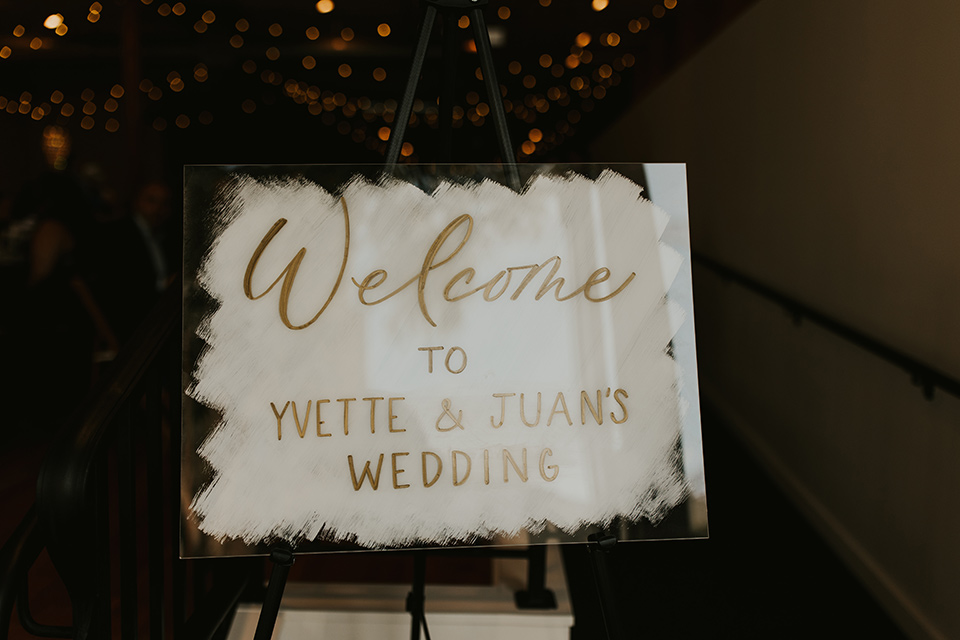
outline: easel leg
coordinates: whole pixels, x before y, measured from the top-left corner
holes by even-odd
[[[424,9],[423,20],[412,63],[410,72],[399,109],[395,117],[395,122],[386,156],[386,168],[391,171],[397,164],[405,132],[412,110],[416,89],[424,62],[431,32],[437,15],[437,9],[432,5],[427,5]]]
[[[514,152],[509,137],[500,86],[497,80],[492,54],[492,49],[482,10],[478,8],[473,8],[470,13],[470,18],[474,28],[475,40],[480,58],[482,72],[502,156],[501,160],[504,165],[510,185],[515,191],[520,189],[520,180]]]
[[[588,550],[591,560],[591,564],[600,602],[600,609],[606,633],[607,640],[621,640],[620,618],[617,613],[616,600],[616,595],[613,588],[608,563],[608,554],[616,546],[617,538],[611,535],[599,533],[588,536],[589,541]]]
[[[442,25],[443,33],[443,67],[441,80],[440,111],[440,122],[441,140],[438,158],[441,163],[447,163],[452,162],[453,112],[456,90],[457,49],[458,43],[456,28],[452,14],[445,12]]]
[[[426,640],[431,640],[425,618],[425,577],[426,555],[423,551],[414,552],[414,577],[411,591],[407,598],[407,609],[411,615],[411,627],[410,636],[411,640],[419,640],[421,625],[423,629]]]
[[[287,578],[290,568],[294,562],[294,555],[292,550],[284,548],[277,548],[271,551],[270,557],[273,567],[264,600],[255,634],[255,640],[270,640],[273,634]]]

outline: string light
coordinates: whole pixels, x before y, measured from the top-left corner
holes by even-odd
[[[49,15],[45,20],[43,24],[44,27],[50,30],[54,30],[61,25],[62,25],[64,20],[61,14],[58,13]]]
[[[523,100],[503,100],[504,110],[524,122],[533,123],[551,108],[567,107],[580,96],[579,109],[567,109],[560,119],[553,118],[546,135],[537,126],[529,130],[530,154],[552,148],[574,132],[570,125],[579,122],[582,113],[595,109],[594,100],[604,99],[609,91],[621,82],[618,73],[636,63],[633,54],[612,58],[600,51],[596,55],[585,48],[595,40],[587,30],[575,36],[569,55],[562,55],[555,60],[551,54],[542,53],[536,59],[540,67],[559,79],[568,71],[592,64],[594,57],[604,58],[607,63],[585,71],[561,85],[547,87],[551,82],[548,76],[541,94],[526,93]],[[390,128],[375,126],[376,121],[393,123],[397,101],[371,102],[369,98],[355,99],[340,93],[321,92],[315,87],[284,78],[276,71],[264,70],[261,78],[269,85],[282,86],[284,95],[313,115],[322,115],[322,121],[370,149],[386,152],[381,132]],[[54,91],[49,98],[57,107],[45,103],[33,108],[29,100],[3,101],[0,107],[39,120],[51,114],[56,107],[62,117],[70,117],[75,107],[65,102],[63,93]],[[460,127],[465,119],[479,128],[490,114],[490,105],[480,101],[476,92],[468,92],[468,103],[473,105],[465,115],[460,107],[454,108],[454,127]],[[421,124],[435,127],[440,124],[437,107],[418,100],[409,124],[412,129]],[[523,65],[516,59],[508,65],[509,74],[518,77],[525,90],[534,90],[546,74],[533,64],[532,73],[522,74]],[[353,29],[341,25],[327,46],[341,52],[357,37]],[[117,83],[110,91],[110,97],[99,107],[111,114],[119,109],[118,100],[123,97],[123,87]],[[62,14],[50,14],[43,23],[45,28],[62,36],[68,31]],[[249,29],[248,20],[241,18],[235,22],[236,33],[229,40],[230,47],[239,48],[246,44],[241,34]],[[161,16],[186,15],[185,2],[164,3],[156,8]],[[204,33],[217,17],[213,10],[205,10],[191,26],[199,33]],[[649,28],[650,20],[639,16],[620,26],[635,35]],[[92,103],[92,92],[82,104],[85,128],[93,128],[93,118],[98,107]],[[597,37],[603,47],[616,47],[623,43],[622,35],[612,30]],[[144,78],[139,87],[152,100],[162,100],[163,90]],[[186,88],[185,80],[173,71],[167,79],[168,90],[178,94]],[[661,0],[651,11],[657,19],[677,6],[677,0]],[[199,83],[208,80],[207,66],[199,62],[193,69],[193,79]],[[334,10],[334,0],[321,0],[315,4],[318,13],[325,14]],[[317,69],[318,59],[311,55],[303,55],[300,62],[305,70]],[[90,4],[88,20],[96,23],[103,7],[98,1]],[[376,26],[377,36],[387,38],[393,31],[385,21]],[[376,82],[385,81],[387,73],[383,67],[375,67],[370,74]],[[351,78],[354,68],[345,63],[336,68],[341,78]],[[591,0],[591,8],[599,13],[609,7],[609,0]],[[305,28],[304,33],[309,40],[318,40],[322,32],[315,26]],[[499,6],[496,16],[501,20],[511,19],[513,13],[508,6]],[[256,62],[247,59],[241,65],[244,72],[252,75],[258,71]],[[267,30],[272,37],[280,37],[284,31],[280,23],[272,23]],[[245,113],[254,113],[258,104],[250,98],[240,105]],[[280,48],[270,46],[264,54],[271,61],[279,60]],[[357,116],[374,126],[370,129],[343,121]],[[189,127],[190,117],[182,113],[173,122],[180,128]],[[46,46],[42,38],[33,36],[28,45],[35,51]],[[108,117],[103,127],[112,132],[119,129],[119,121]],[[212,122],[214,115],[206,110],[197,120],[204,124]],[[0,46],[0,58],[9,58],[13,52],[10,46]],[[470,18],[464,15],[457,23],[464,30],[470,26]],[[16,38],[27,34],[22,24],[12,31]],[[158,117],[153,128],[160,130],[166,127],[166,120]],[[551,7],[551,0],[538,0],[542,7]],[[476,68],[474,74],[479,81],[483,79],[482,70]],[[272,104],[271,94],[264,94],[263,103]],[[411,144],[405,158],[413,157],[414,150]],[[506,98],[507,86],[501,84],[502,96]],[[140,0],[145,5],[154,4],[152,0]]]

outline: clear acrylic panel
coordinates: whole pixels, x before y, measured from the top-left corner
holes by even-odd
[[[684,165],[575,165],[520,165],[522,186],[508,185],[500,165],[401,165],[390,175],[373,166],[186,166],[185,184],[181,556],[261,555],[281,540],[302,552],[442,546],[580,542],[599,530],[625,541],[706,536],[706,507],[700,434]]]

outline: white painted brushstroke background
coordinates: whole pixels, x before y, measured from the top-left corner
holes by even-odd
[[[520,195],[490,181],[467,187],[445,182],[431,194],[399,181],[372,183],[357,178],[335,195],[310,182],[236,179],[226,191],[219,232],[201,265],[198,282],[218,303],[197,331],[207,345],[195,365],[190,396],[223,414],[221,422],[197,451],[212,466],[213,480],[197,492],[190,508],[201,530],[212,536],[254,543],[273,538],[350,540],[369,547],[443,543],[554,526],[569,532],[617,517],[659,519],[687,493],[675,453],[684,410],[681,372],[666,350],[684,315],[666,296],[683,260],[678,252],[660,242],[668,217],[643,197],[637,184],[610,171],[594,181],[583,177],[537,177]],[[567,294],[600,267],[609,267],[612,277],[592,293],[605,296],[633,271],[637,276],[617,297],[601,303],[534,298],[549,269],[543,270],[516,301],[508,299],[527,271],[516,271],[506,294],[491,303],[479,293],[454,304],[443,300],[443,288],[462,268],[475,268],[474,288],[507,267],[543,263],[551,256],[560,255]],[[290,319],[299,324],[314,316],[334,284],[343,254],[344,222],[339,196],[349,204],[350,255],[339,291],[317,322],[298,332],[284,327],[277,314],[279,286],[259,301],[247,300],[242,288],[244,270],[257,244],[279,217],[289,220],[259,259],[252,290],[263,292],[302,246],[307,250],[291,296]],[[376,268],[388,271],[388,279],[367,297],[378,298],[419,273],[426,252],[444,226],[465,212],[474,218],[473,236],[451,261],[429,273],[425,296],[435,328],[420,314],[415,283],[379,306],[361,306],[355,284]],[[626,389],[629,419],[618,426],[609,417],[623,414],[611,395],[603,398],[604,424],[580,423],[580,390]],[[312,408],[305,437],[299,436],[289,407],[284,415],[282,440],[271,405],[296,400],[301,419],[308,400],[331,399],[321,410],[327,437],[317,437]],[[434,373],[427,373],[427,356],[419,346],[461,347],[469,357],[465,371],[454,376],[442,366],[446,351],[434,353]],[[378,490],[354,488],[346,457],[353,455],[358,474],[367,459],[375,470],[380,453],[385,454]],[[521,448],[527,448],[529,479],[522,483],[511,468],[509,482],[503,483],[501,450],[507,448],[519,464]],[[420,468],[422,451],[436,452],[445,462],[439,482],[425,489]],[[395,407],[397,433],[387,432],[387,401],[376,403],[376,433],[371,435],[368,397],[405,397]],[[453,486],[449,459],[455,449],[472,458],[471,476],[460,486]],[[441,433],[435,427],[445,397],[451,399],[454,414],[463,411],[463,428]],[[519,421],[519,393],[526,395],[527,419],[531,422],[537,392],[543,393],[541,424],[531,428]],[[551,483],[539,476],[539,455],[547,447],[560,473]],[[494,430],[489,419],[500,420],[500,402],[493,393],[512,393],[504,426]],[[393,489],[390,453],[410,452],[400,459],[402,489]],[[545,424],[558,392],[563,392],[573,425],[560,412]],[[343,435],[340,398],[352,398],[348,435]],[[490,450],[490,484],[483,484],[483,449]],[[445,257],[463,236],[457,231],[440,252]]]

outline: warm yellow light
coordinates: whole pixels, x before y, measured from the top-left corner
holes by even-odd
[[[235,48],[239,48],[243,46],[244,42],[243,37],[238,34],[234,34],[229,41],[230,45]]]
[[[95,124],[94,118],[87,116],[82,119],[81,123],[81,127],[86,130],[92,129]]]
[[[606,89],[602,86],[597,85],[593,89],[593,97],[598,100],[604,98],[606,94]]]
[[[115,84],[110,90],[110,94],[112,97],[117,99],[122,98],[125,92],[123,87],[119,84]]]
[[[401,149],[401,156],[407,157],[411,156],[414,150],[414,148],[412,144],[408,142],[404,142]]]
[[[665,8],[661,5],[658,4],[653,7],[652,12],[655,18],[662,18],[665,14]]]
[[[108,112],[112,113],[116,111],[118,107],[118,104],[116,100],[110,97],[104,104],[103,108]]]
[[[570,80],[570,85],[573,90],[577,91],[581,90],[584,86],[584,81],[582,77],[575,77]]]
[[[194,25],[194,30],[198,33],[205,33],[208,29],[208,25],[202,21],[198,20]]]
[[[94,13],[99,13],[101,12],[103,8],[100,2],[94,2],[90,5],[89,10],[89,12]]]
[[[638,33],[642,29],[640,21],[636,19],[632,19],[628,24],[629,30],[633,33]]]
[[[389,127],[383,126],[378,131],[378,138],[383,141],[387,141],[389,139],[391,131]]]
[[[143,92],[148,92],[153,86],[152,82],[148,79],[143,79],[139,85],[139,89]]]
[[[109,132],[113,133],[117,131],[120,125],[118,120],[114,118],[109,118],[105,125],[105,129]]]
[[[317,40],[319,37],[319,30],[315,27],[308,27],[305,32],[306,37],[311,40]]]
[[[175,123],[177,127],[183,129],[188,127],[190,123],[189,117],[184,114],[180,114],[176,119]]]
[[[269,47],[265,53],[267,58],[272,61],[276,61],[279,57],[279,49],[276,47]]]
[[[567,68],[574,69],[580,64],[580,60],[577,56],[570,54],[565,60],[565,64]]]
[[[173,13],[178,16],[180,16],[184,14],[186,10],[185,5],[181,2],[177,2],[172,8]]]
[[[61,114],[65,117],[71,117],[74,112],[74,107],[69,103],[65,103],[61,108]]]
[[[598,12],[606,9],[609,3],[608,0],[592,0],[591,7],[593,10]]]
[[[235,24],[235,28],[240,32],[246,32],[249,28],[249,24],[247,20],[240,18]]]
[[[215,21],[216,17],[215,13],[211,10],[207,10],[202,14],[201,19],[205,24],[211,24]]]
[[[184,89],[185,85],[182,79],[178,78],[170,83],[170,89],[175,92],[179,92]]]
[[[613,47],[618,46],[621,39],[618,33],[610,33],[607,37],[607,45]]]
[[[257,68],[256,63],[252,60],[247,60],[243,63],[242,68],[244,72],[250,74],[255,73]]]
[[[677,0],[664,0],[663,5],[668,9],[674,9],[677,5]]]
[[[333,0],[319,0],[316,4],[316,8],[319,13],[324,14],[331,13],[334,9],[334,4]]]
[[[23,36],[25,32],[25,28],[21,25],[17,25],[14,29],[12,34],[16,37],[21,37]]]
[[[338,71],[339,75],[344,78],[349,77],[352,73],[352,67],[348,64],[344,63],[339,66]]]
[[[302,60],[302,66],[308,70],[312,70],[316,65],[316,61],[313,56],[307,55]]]
[[[390,25],[386,23],[382,23],[378,25],[377,30],[378,34],[382,37],[386,37],[390,35],[391,31]]]
[[[345,41],[350,42],[354,37],[354,31],[350,28],[345,28],[341,30],[341,38]]]
[[[460,18],[458,22],[458,26],[462,29],[468,28],[470,24],[470,20],[468,16],[465,15]]]
[[[54,104],[58,104],[62,102],[64,95],[60,90],[54,90],[50,97],[50,101],[54,103]]]
[[[544,7],[546,7],[550,6],[551,2],[551,0],[539,0],[540,5]]]
[[[512,12],[509,8],[505,6],[501,6],[498,10],[498,17],[503,20],[508,20]]]
[[[162,90],[158,87],[154,86],[149,90],[147,94],[150,99],[156,101],[160,99],[163,94]]]
[[[270,25],[268,29],[269,34],[274,37],[277,37],[281,35],[283,31],[282,27],[279,23],[275,23]]]
[[[524,87],[530,89],[536,86],[536,78],[532,75],[526,75],[523,79],[523,83]]]
[[[0,58],[5,59],[9,57],[11,55],[12,51],[10,47],[8,46],[3,46],[0,50]]]
[[[536,149],[535,143],[529,140],[525,140],[521,145],[521,150],[524,154],[529,155],[533,153]]]
[[[342,51],[347,48],[347,43],[343,40],[338,37],[333,39],[331,45],[333,49],[338,51]]]
[[[89,13],[87,17],[87,20],[92,23],[96,23],[100,18],[100,14],[98,13]],[[167,14],[163,14],[161,15],[165,15]],[[169,13],[169,9],[168,12],[166,13]]]
[[[582,48],[588,46],[592,39],[591,35],[587,32],[580,32],[576,37],[575,41],[576,45]]]
[[[55,31],[56,35],[61,36],[65,35],[68,31],[68,28],[66,24],[61,24],[55,28],[57,29],[53,30]]]
[[[83,107],[83,113],[87,115],[93,115],[96,111],[97,108],[95,104],[91,102],[86,102]]]
[[[171,14],[171,8],[169,4],[165,3],[159,5],[157,9],[158,14],[165,17]]]
[[[385,70],[381,67],[377,67],[373,72],[373,76],[375,80],[379,82],[385,80],[387,74]]]
[[[35,107],[37,108],[34,108],[31,114],[31,118],[35,120],[40,120],[43,116],[44,115],[43,110],[39,107]]]
[[[34,50],[38,50],[43,46],[43,42],[41,38],[35,37],[30,43],[30,48]]]
[[[58,13],[56,14],[52,14],[47,17],[42,25],[47,29],[54,30],[58,27],[63,24],[63,16]]]
[[[542,54],[539,59],[540,65],[545,68],[551,66],[552,62],[552,57],[548,54]]]
[[[522,69],[521,64],[517,61],[511,61],[508,66],[508,70],[511,74],[516,75],[520,73]]]
[[[605,79],[610,77],[612,74],[612,70],[611,66],[607,64],[602,64],[598,70],[600,77]]]

